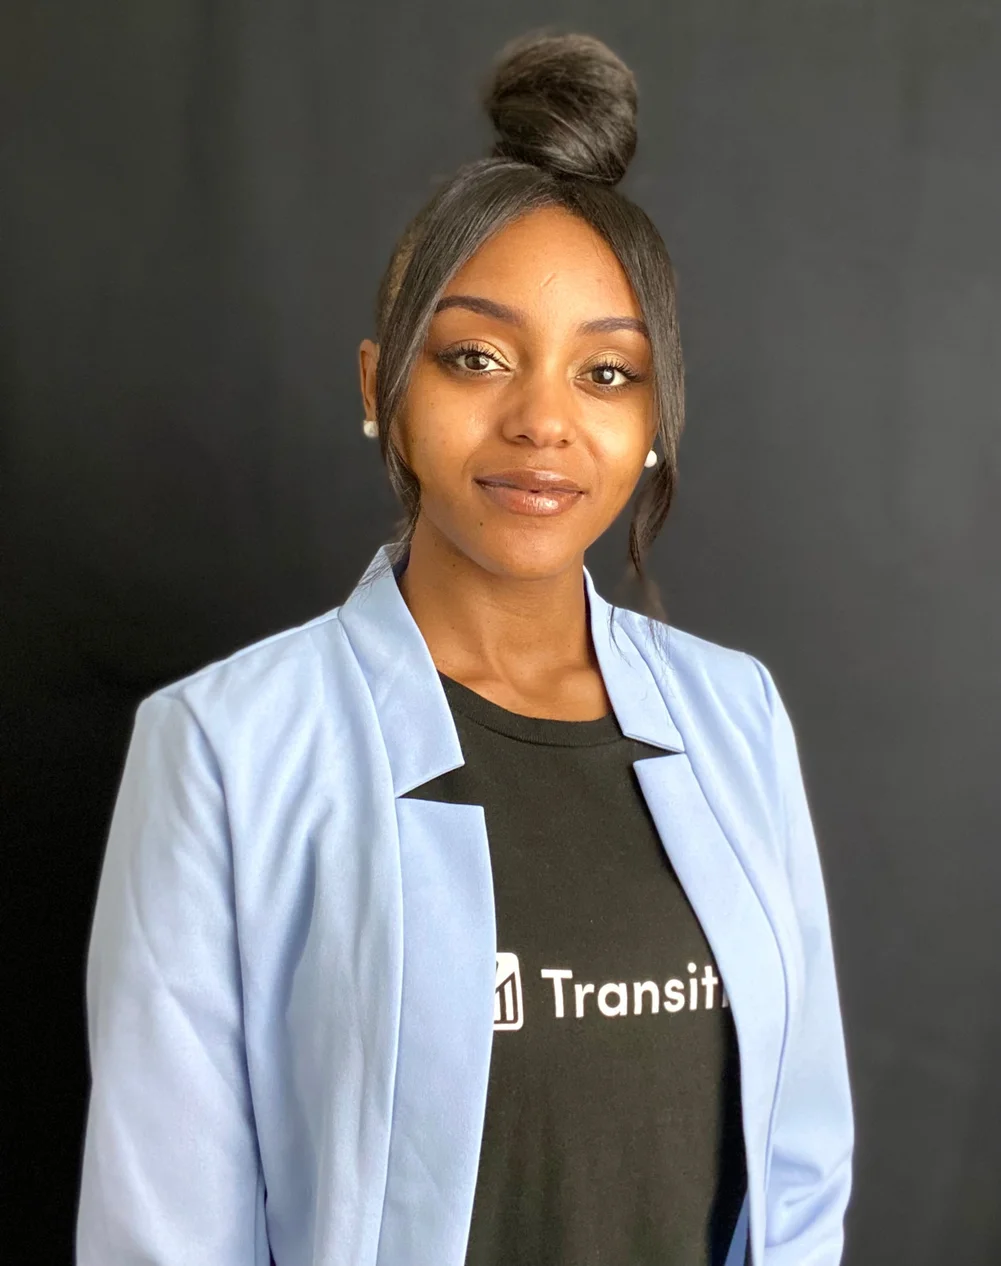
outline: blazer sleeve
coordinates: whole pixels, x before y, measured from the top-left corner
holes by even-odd
[[[770,711],[778,797],[785,828],[786,867],[796,914],[804,972],[798,1005],[791,1016],[772,1137],[771,1165],[766,1193],[765,1266],[836,1266],[842,1259],[844,1217],[850,1193],[854,1131],[852,1105],[825,887],[792,724],[769,670],[757,660]]]
[[[234,902],[232,861],[223,790],[216,763],[203,732],[184,701],[158,693],[140,704],[115,807],[98,890],[87,961],[87,1020],[92,1082],[77,1221],[77,1266],[179,1266],[199,1261],[221,1266],[268,1266],[269,1256],[263,1215],[264,1189],[258,1155],[243,1035],[242,994]]]

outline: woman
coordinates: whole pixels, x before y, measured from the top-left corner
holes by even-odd
[[[670,506],[683,413],[681,361],[670,260],[650,220],[614,190],[635,148],[635,89],[631,73],[600,42],[542,36],[504,54],[488,100],[499,138],[494,156],[461,170],[404,234],[380,291],[377,341],[361,344],[366,433],[375,434],[408,519],[396,548],[381,551],[345,605],[157,692],[140,706],[109,839],[87,967],[92,1086],[78,1231],[80,1262],[436,1266],[738,1263],[831,1266],[840,1260],[852,1149],[851,1109],[823,883],[790,722],[767,668],[751,657],[605,603],[582,564],[585,550],[622,512],[639,483],[629,549],[637,571]]]

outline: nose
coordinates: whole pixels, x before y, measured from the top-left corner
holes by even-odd
[[[508,407],[502,420],[502,432],[505,438],[515,443],[529,444],[538,448],[566,446],[575,440],[577,427],[576,406],[571,385],[559,373],[540,371],[525,376],[520,385],[520,389],[506,400]]]

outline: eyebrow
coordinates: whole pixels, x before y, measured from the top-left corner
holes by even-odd
[[[579,328],[580,332],[585,334],[614,332],[620,330],[629,330],[634,331],[649,339],[649,331],[646,322],[638,318],[622,316],[610,316],[583,323]]]
[[[452,308],[460,308],[520,327],[526,324],[525,315],[519,310],[480,296],[457,294],[444,297],[436,304],[436,314]],[[634,331],[649,339],[649,331],[646,323],[639,318],[624,316],[609,316],[582,323],[578,328],[581,334],[611,333],[621,330]]]

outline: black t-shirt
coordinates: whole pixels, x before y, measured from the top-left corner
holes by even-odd
[[[737,1048],[732,1018],[710,947],[664,851],[631,767],[634,760],[671,755],[622,735],[614,715],[580,722],[530,718],[509,712],[443,675],[466,764],[409,793],[416,798],[484,806],[495,893],[498,950],[494,1035],[482,1145],[466,1266],[715,1266],[724,1260],[746,1187]]]

